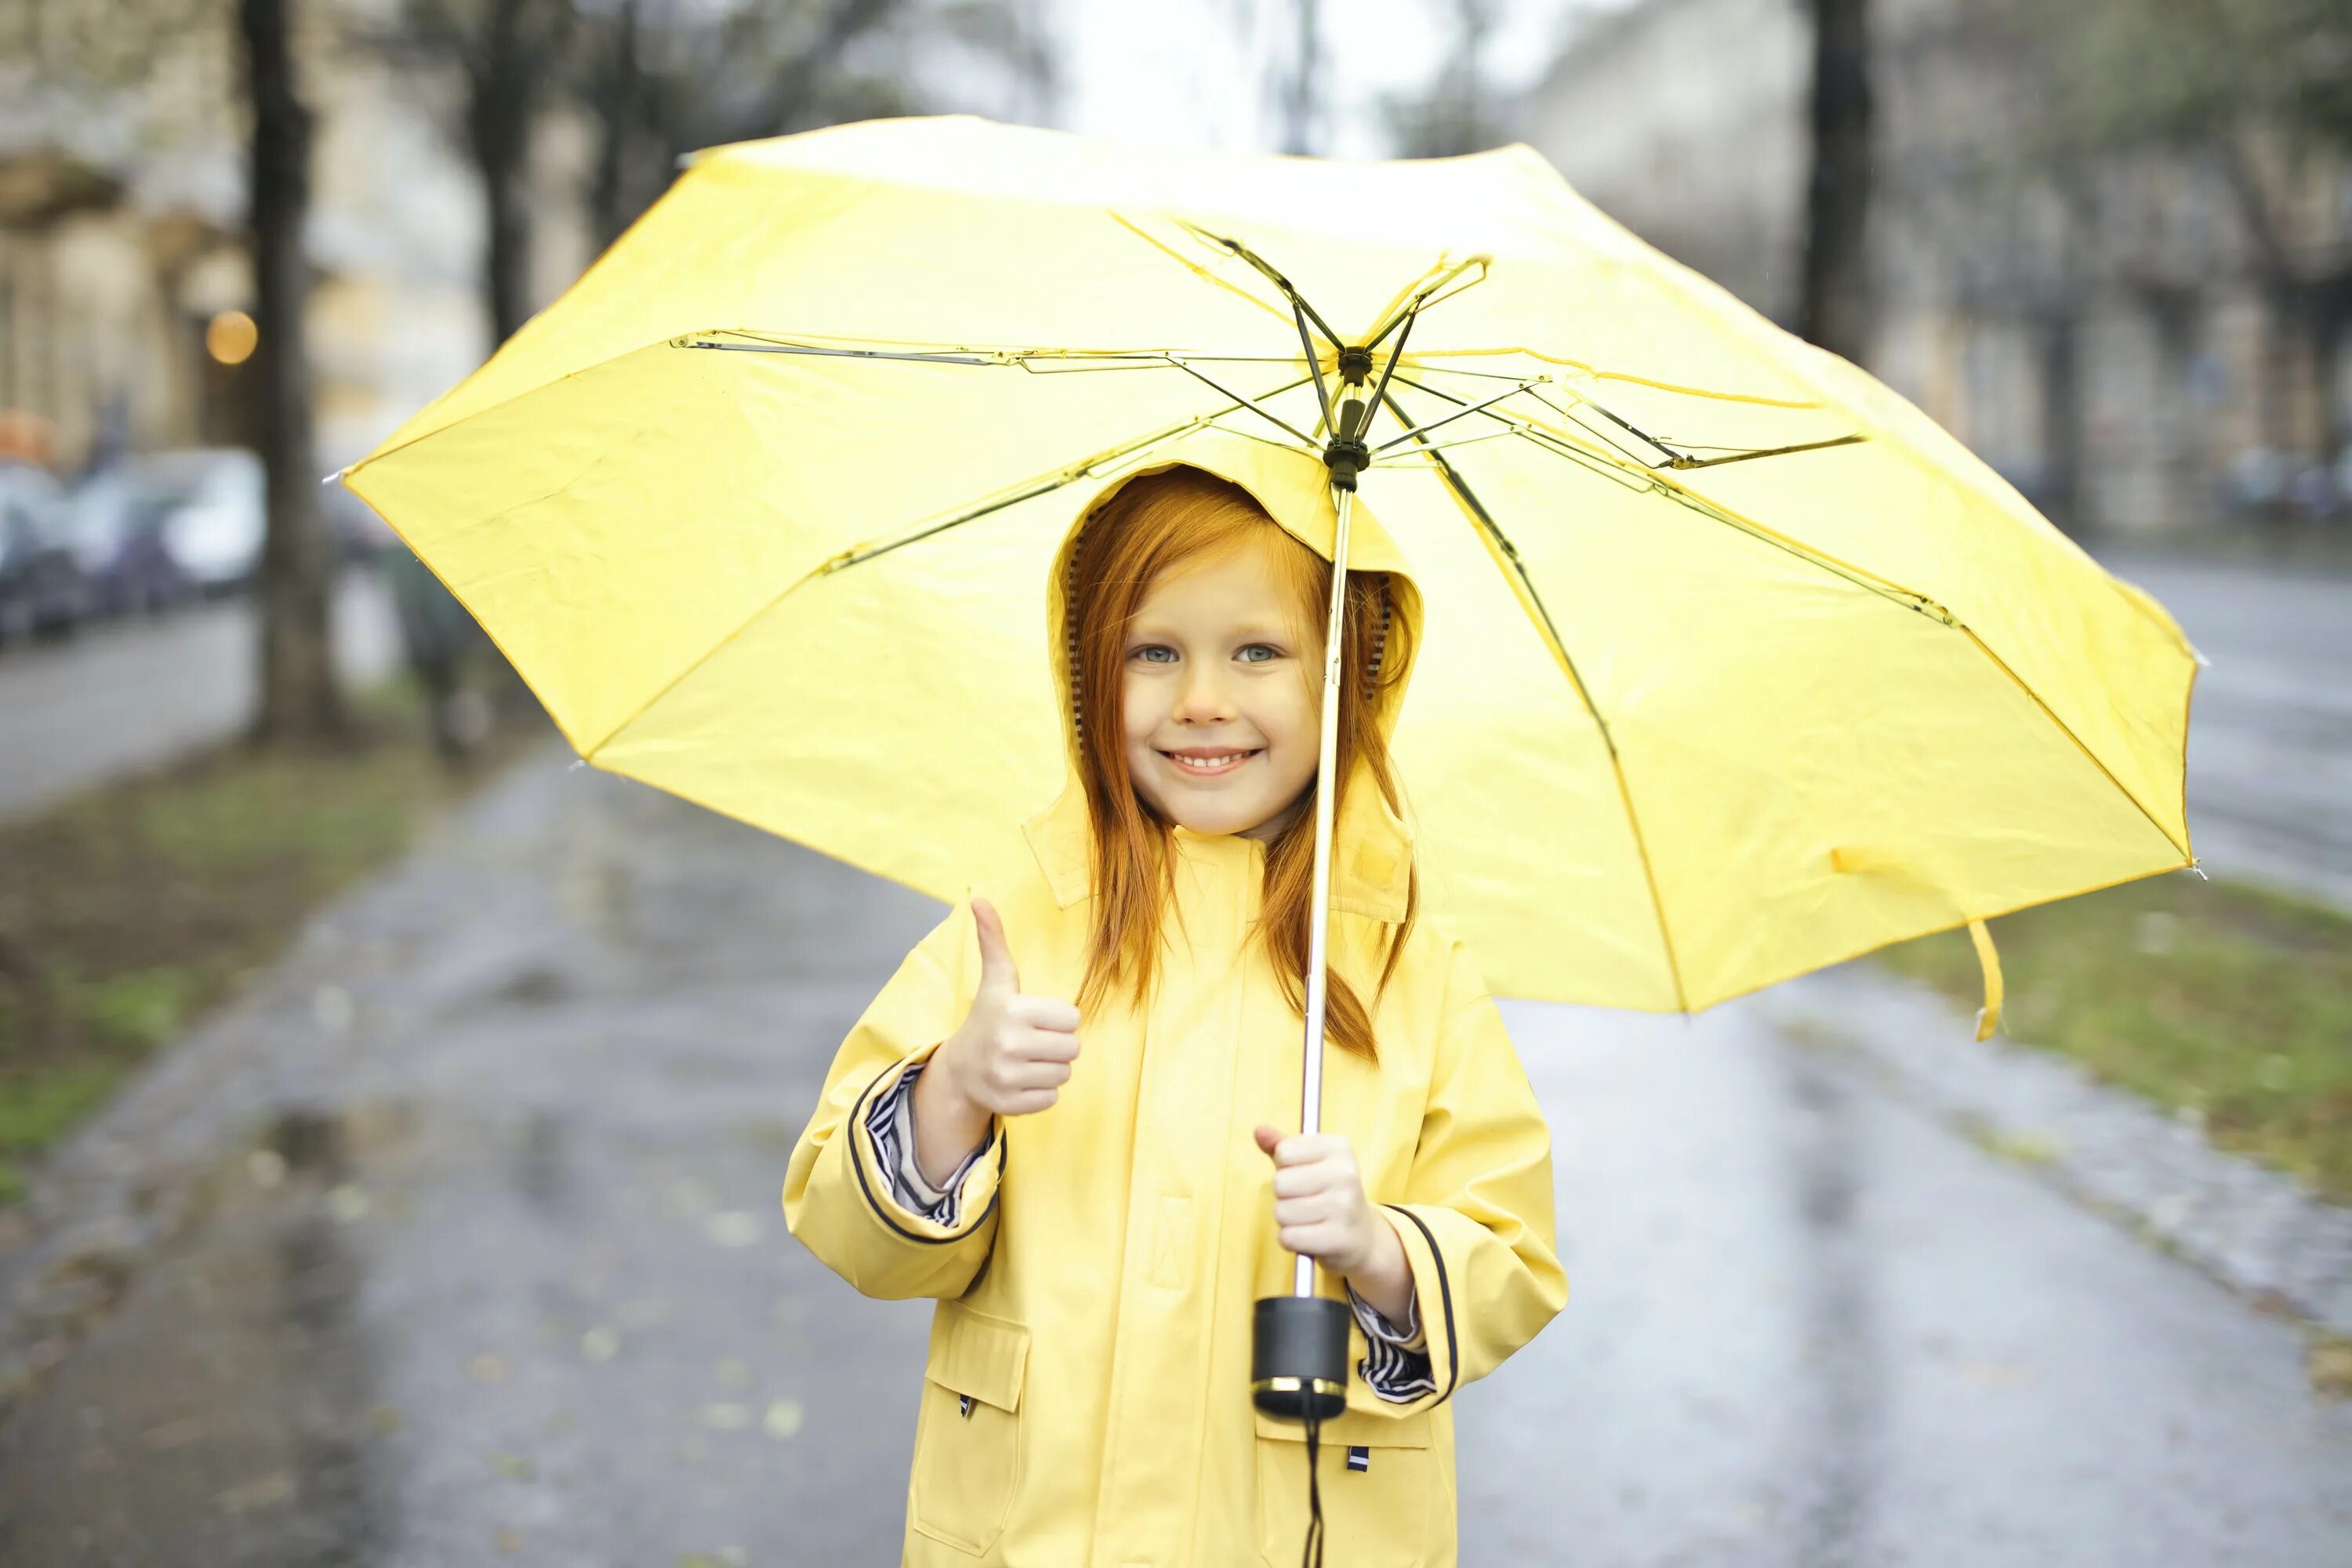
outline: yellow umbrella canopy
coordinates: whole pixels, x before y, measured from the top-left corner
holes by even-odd
[[[1953,438],[1868,374],[1794,338],[1599,214],[1527,146],[1450,160],[1355,163],[1142,148],[961,118],[876,121],[710,151],[555,305],[343,475],[487,626],[583,757],[945,899],[958,897],[977,850],[1054,795],[1066,763],[1042,632],[1051,552],[1102,479],[1200,443],[1257,443],[1320,466],[1342,349],[1368,348],[1374,404],[1359,500],[1410,561],[1426,604],[1425,643],[1395,738],[1431,897],[1502,994],[1658,1010],[1695,1009],[1898,940],[2191,863],[2182,773],[2195,651],[2152,598],[2109,575]]]

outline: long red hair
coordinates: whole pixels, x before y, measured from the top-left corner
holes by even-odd
[[[1066,579],[1066,633],[1078,763],[1089,806],[1096,919],[1078,1004],[1088,1010],[1116,991],[1137,998],[1148,994],[1155,974],[1163,911],[1173,905],[1171,826],[1133,787],[1123,745],[1126,632],[1155,580],[1182,563],[1250,543],[1269,544],[1296,595],[1295,626],[1317,657],[1301,662],[1318,680],[1332,564],[1280,527],[1244,488],[1200,468],[1180,466],[1131,479],[1085,523]],[[1400,802],[1384,731],[1412,658],[1408,621],[1393,615],[1387,573],[1350,572],[1343,630],[1345,655],[1337,766],[1341,805],[1359,762],[1393,811]],[[1267,845],[1257,933],[1265,942],[1284,995],[1302,1016],[1309,946],[1316,783],[1307,786],[1305,807]],[[1333,965],[1327,977],[1327,1038],[1342,1048],[1377,1059],[1370,1010]],[[1385,932],[1374,1002],[1392,976],[1418,907],[1416,870],[1410,872],[1405,911]]]

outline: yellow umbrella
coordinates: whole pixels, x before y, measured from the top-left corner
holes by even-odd
[[[1600,215],[1527,146],[1445,161],[1354,163],[1145,149],[963,119],[877,121],[710,151],[556,304],[343,476],[481,620],[583,757],[945,899],[958,896],[972,849],[1054,795],[1065,765],[1041,626],[1050,552],[1100,479],[1201,441],[1263,443],[1319,466],[1334,437],[1325,412],[1350,392],[1370,410],[1358,499],[1408,558],[1426,600],[1426,640],[1395,739],[1430,894],[1501,994],[1650,1009],[1695,1009],[1895,941],[2191,863],[2182,770],[2195,652],[2153,599],[2106,574],[1954,439],[1867,374],[1795,339]]]

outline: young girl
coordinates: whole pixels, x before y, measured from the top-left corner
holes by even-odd
[[[791,1162],[782,1201],[793,1233],[866,1295],[938,1298],[917,1429],[903,1560],[911,1568],[1212,1568],[1298,1560],[1309,1524],[1305,1430],[1255,1413],[1250,1392],[1253,1302],[1291,1290],[1294,1253],[1315,1257],[1325,1293],[1347,1297],[1358,1324],[1347,1410],[1322,1426],[1318,1480],[1333,1568],[1453,1564],[1456,1559],[1452,1394],[1532,1339],[1566,1299],[1555,1254],[1549,1132],[1469,955],[1418,914],[1416,874],[1386,746],[1419,635],[1419,598],[1394,548],[1360,503],[1354,512],[1332,873],[1323,1133],[1283,1135],[1298,1122],[1322,648],[1334,516],[1319,463],[1229,437],[1105,488],[1065,540],[1051,581],[1052,649],[1069,742],[1068,784],[901,965],[844,1043]]]

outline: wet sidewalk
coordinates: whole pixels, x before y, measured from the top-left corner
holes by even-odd
[[[408,864],[329,912],[249,994],[183,1043],[79,1140],[37,1191],[49,1221],[0,1258],[0,1298],[48,1303],[0,1353],[42,1368],[0,1421],[0,1564],[663,1567],[894,1563],[929,1306],[860,1300],[784,1233],[778,1200],[786,1159],[833,1049],[937,907],[795,847],[550,754],[502,781]],[[1505,1013],[1555,1128],[1562,1247],[1574,1290],[1566,1314],[1496,1377],[1459,1399],[1465,1563],[1756,1565],[2337,1564],[2352,1558],[2352,1409],[2311,1393],[2299,1332],[1918,1111],[1837,1054],[1791,1045],[1759,998],[1686,1021],[1510,1004]],[[85,1335],[50,1332],[111,1297]]]
[[[861,1300],[789,1239],[777,1202],[786,1157],[841,1035],[934,914],[927,901],[642,789],[551,760],[515,775],[420,858],[333,912],[259,993],[200,1033],[78,1145],[67,1184],[176,1184],[155,1171],[203,1172],[179,1236],[123,1260],[133,1282],[119,1305],[0,1425],[0,1563],[100,1564],[845,1563],[894,1561],[928,1306]]]

